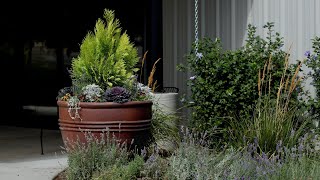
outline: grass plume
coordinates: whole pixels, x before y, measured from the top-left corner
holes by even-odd
[[[153,80],[156,69],[156,64],[162,59],[160,58],[156,61],[154,62],[156,63],[154,63],[148,79],[148,87],[152,88],[154,79]]]
[[[274,77],[272,57],[271,55],[262,68],[258,72],[258,82],[257,84],[259,97],[254,110],[254,115],[236,122],[231,121],[231,134],[234,133],[234,137],[236,144],[240,142],[238,145],[243,146],[242,141],[241,141],[244,137],[251,142],[255,139],[259,140],[258,144],[261,151],[272,154],[276,149],[276,143],[282,141],[286,146],[291,147],[296,143],[298,139],[304,132],[308,130],[309,118],[302,115],[302,113],[297,106],[298,100],[295,95],[297,87],[298,87],[303,79],[299,74],[303,62],[300,62],[293,67],[289,66],[289,56],[288,52],[284,58],[283,74],[280,74],[280,79],[279,84],[273,82]],[[274,91],[275,87],[279,90]]]
[[[141,63],[142,63],[140,71],[140,82],[142,82],[142,77],[143,69],[146,58],[148,52],[147,50],[144,54],[143,58]]]

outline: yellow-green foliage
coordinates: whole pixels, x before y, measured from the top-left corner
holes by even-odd
[[[72,63],[72,78],[77,80],[84,79],[89,80],[94,83],[105,89],[109,87],[126,85],[126,84],[135,71],[136,71],[135,66],[138,61],[137,50],[131,42],[128,35],[124,31],[122,34],[119,20],[115,18],[114,11],[105,9],[103,19],[99,18],[95,25],[94,32],[88,32],[80,47],[80,54]]]

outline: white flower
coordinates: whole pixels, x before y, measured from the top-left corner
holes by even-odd
[[[198,58],[199,59],[201,59],[203,56],[203,54],[198,52],[196,55]]]
[[[193,80],[196,78],[196,77],[197,76],[193,76],[188,79]]]
[[[137,86],[138,90],[146,94],[149,94],[151,92],[151,88],[150,88],[147,86],[141,83],[138,83]]]

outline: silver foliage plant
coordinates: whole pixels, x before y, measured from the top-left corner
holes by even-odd
[[[94,102],[99,101],[99,100],[101,97],[103,93],[103,90],[100,88],[101,87],[95,84],[90,84],[82,88],[82,93],[84,96],[85,101],[92,102]]]
[[[152,89],[147,86],[141,83],[137,83],[137,88],[139,93],[140,92],[147,95],[150,95],[151,91],[151,90]]]
[[[74,96],[71,96],[69,100],[68,101],[68,108],[69,106],[68,112],[71,118],[73,119],[80,118],[78,119],[82,120],[80,116],[79,111],[81,109],[79,105],[80,101],[78,97]]]

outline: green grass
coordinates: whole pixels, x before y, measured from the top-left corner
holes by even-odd
[[[319,159],[312,158],[306,157],[301,157],[303,158],[292,160],[291,160],[283,165],[275,175],[271,176],[270,177],[271,180],[282,180],[286,179],[307,180],[311,180],[320,179],[320,163]]]

